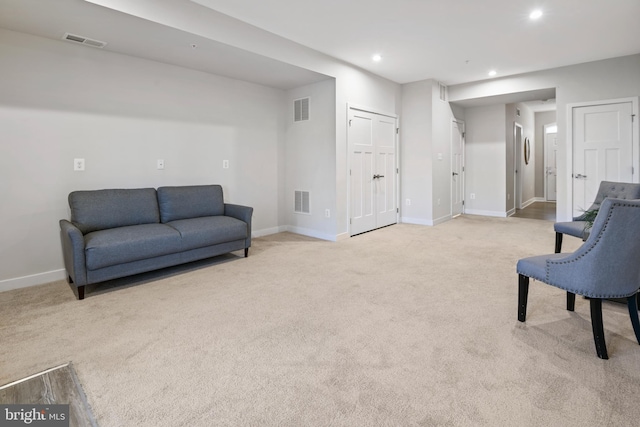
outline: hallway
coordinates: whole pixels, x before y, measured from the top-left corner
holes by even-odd
[[[513,217],[521,218],[536,219],[550,221],[556,221],[556,202],[536,202],[523,209],[517,209]]]

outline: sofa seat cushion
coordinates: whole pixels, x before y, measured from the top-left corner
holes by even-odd
[[[172,227],[179,232],[182,237],[182,250],[189,250],[232,241],[246,239],[248,232],[248,228],[246,223],[235,218],[224,216],[210,216],[208,217],[203,217],[179,220],[173,221],[165,224]]]
[[[85,245],[86,265],[89,270],[94,270],[123,263],[131,262],[179,252],[181,248],[181,240],[180,233],[173,228],[163,224],[144,224],[97,231],[85,235]]]

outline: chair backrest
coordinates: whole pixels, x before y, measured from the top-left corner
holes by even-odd
[[[601,181],[596,197],[593,204],[588,210],[592,210],[599,209],[602,203],[606,198],[625,199],[640,199],[640,184],[636,183]]]
[[[606,198],[601,205],[587,241],[571,255],[561,259],[547,260],[547,276],[549,283],[568,290],[574,289],[577,294],[598,298],[615,298],[631,296],[640,289],[640,200],[630,200]]]

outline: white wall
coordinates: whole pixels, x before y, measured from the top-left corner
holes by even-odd
[[[432,178],[433,194],[432,202],[433,204],[433,212],[432,216],[434,225],[451,218],[452,186],[451,146],[452,134],[452,123],[454,118],[454,114],[449,103],[440,99],[440,89],[437,81],[433,80],[432,83],[432,156],[433,174]]]
[[[567,140],[567,105],[573,103],[614,99],[640,96],[640,54],[616,58],[496,79],[492,79],[479,82],[449,86],[449,98],[451,102],[498,95],[550,88],[556,88],[558,135],[558,197],[557,206],[558,220],[568,220],[572,217],[571,200],[571,142]]]
[[[336,226],[335,213],[336,203],[334,182],[336,178],[335,160],[336,156],[335,131],[335,79],[329,80],[286,91],[285,142],[285,156],[281,168],[285,171],[284,204],[281,208],[282,216],[282,224],[286,224],[289,231],[334,241],[336,234]],[[294,99],[310,97],[310,121],[293,122],[293,113]],[[310,215],[294,213],[294,194],[295,190],[310,191]],[[325,209],[330,209],[330,218],[325,217]]]
[[[402,222],[427,225],[434,225],[451,218],[451,136],[454,114],[449,103],[440,99],[440,91],[438,82],[432,79],[402,85],[402,94],[401,151],[401,210]],[[411,205],[407,205],[407,199],[411,200]]]
[[[506,185],[505,181],[506,171],[506,107],[503,103],[499,105],[477,107],[465,109],[466,138],[465,145],[465,162],[466,166],[465,181],[465,213],[501,217],[506,216]],[[475,198],[470,198],[473,193]]]
[[[432,121],[432,80],[426,80],[402,85],[402,115],[400,127],[400,144],[401,200],[400,207],[402,222],[427,225],[431,225],[432,215],[432,179],[433,173],[431,149]],[[407,199],[411,201],[407,206]]]
[[[0,229],[0,289],[45,282],[64,277],[57,220],[70,217],[66,198],[70,191],[86,189],[216,183],[223,185],[226,201],[254,206],[254,231],[258,234],[279,227],[279,170],[284,139],[283,106],[285,95],[283,91],[159,63],[0,29],[0,144],[1,148],[0,220],[5,226]],[[72,167],[75,156],[86,159],[86,172],[73,172]],[[165,170],[156,170],[156,159],[165,159]],[[230,160],[230,169],[222,169],[222,159]]]

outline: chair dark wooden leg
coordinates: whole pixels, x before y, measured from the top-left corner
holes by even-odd
[[[519,282],[518,305],[518,320],[521,322],[525,322],[526,318],[527,303],[529,284],[529,277],[519,274]]]
[[[602,300],[598,298],[590,298],[590,306],[592,327],[597,354],[600,359],[608,359],[608,356],[605,341],[602,314]]]
[[[245,258],[248,257],[249,248],[245,248],[244,251],[244,256]]]
[[[570,292],[567,292],[567,310],[570,311],[574,311],[575,307],[575,294]]]
[[[555,245],[555,253],[560,253],[561,251],[562,244],[563,238],[563,234],[558,232],[556,232]]]
[[[631,296],[627,298],[628,303],[628,307],[633,328],[637,340],[640,345],[640,322],[638,314],[637,296]]]

